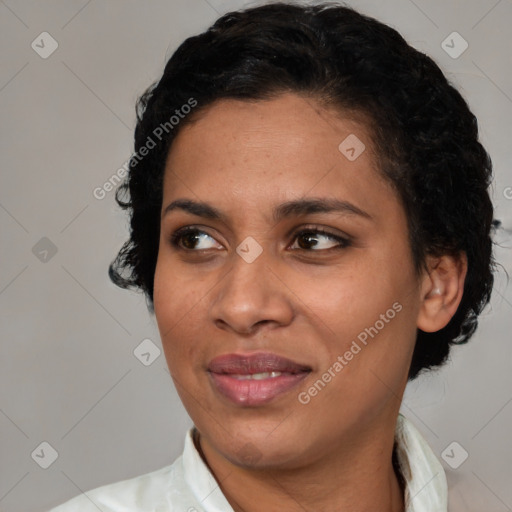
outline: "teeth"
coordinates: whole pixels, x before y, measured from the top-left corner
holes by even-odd
[[[274,378],[279,376],[283,373],[278,371],[274,371],[272,372],[265,372],[253,374],[246,375],[236,374],[231,374],[230,376],[238,380],[261,380],[269,378]]]

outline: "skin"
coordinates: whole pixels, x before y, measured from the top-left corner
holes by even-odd
[[[395,426],[418,328],[434,333],[446,325],[455,312],[462,296],[466,258],[441,257],[427,260],[431,272],[415,275],[407,234],[406,217],[398,196],[378,172],[369,132],[363,124],[321,107],[315,100],[288,93],[271,100],[252,102],[224,100],[213,103],[197,121],[181,128],[166,161],[160,244],[154,282],[155,313],[168,366],[181,399],[200,434],[200,449],[234,511],[393,511],[404,511],[403,497],[391,461]],[[260,407],[237,406],[221,396],[211,383],[206,368],[213,357],[229,353],[250,353],[266,351],[312,367],[310,375],[295,388]],[[350,347],[364,329],[374,325],[396,302],[403,307],[308,404],[299,403],[298,394],[309,389]],[[371,218],[339,212],[306,214],[273,221],[271,208],[286,201],[309,197],[342,199],[368,213]],[[224,221],[205,218],[177,209],[163,213],[169,202],[182,198],[207,202],[224,212]],[[319,227],[336,235],[351,237],[351,245],[329,250],[340,243],[319,233],[311,243],[294,234],[305,227]],[[205,233],[195,242],[181,240],[189,250],[178,250],[169,239],[182,226],[195,226]],[[350,134],[355,134],[367,147],[355,161],[349,161],[337,147]],[[250,264],[235,251],[248,235],[254,238],[264,251]]]

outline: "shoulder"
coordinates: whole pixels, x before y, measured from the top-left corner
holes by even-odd
[[[182,457],[180,456],[174,463],[157,470],[128,479],[105,485],[85,492],[48,511],[49,512],[125,512],[133,511],[144,512],[170,512],[175,509],[171,503],[170,499],[179,501],[180,494],[185,491],[182,468]]]

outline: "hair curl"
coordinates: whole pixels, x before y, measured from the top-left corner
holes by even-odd
[[[140,289],[145,293],[149,309],[153,311],[153,283],[158,251],[163,177],[166,159],[173,140],[180,129],[195,119],[201,111],[219,99],[264,100],[288,91],[314,98],[325,105],[337,108],[341,114],[362,114],[368,120],[381,171],[397,191],[407,215],[410,244],[416,271],[425,268],[426,255],[467,254],[468,268],[462,300],[454,316],[444,328],[432,334],[419,330],[409,374],[411,380],[424,370],[446,362],[451,345],[467,342],[477,328],[477,317],[489,301],[492,290],[494,261],[492,251],[491,228],[500,221],[493,221],[493,208],[488,192],[492,177],[491,160],[478,139],[477,121],[460,93],[452,86],[432,59],[408,45],[398,32],[377,20],[331,2],[313,6],[302,6],[277,2],[225,14],[203,33],[186,39],[169,59],[160,80],[152,84],[138,100],[134,155],[130,158],[128,178],[116,191],[116,202],[130,213],[131,223],[130,237],[109,267],[109,277],[119,287]],[[198,107],[175,127],[168,126],[163,136],[155,137],[155,128],[163,125],[192,98],[197,99]],[[150,139],[155,146],[141,159],[140,152]]]

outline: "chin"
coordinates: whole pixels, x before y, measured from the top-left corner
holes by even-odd
[[[232,448],[225,456],[229,461],[235,465],[243,468],[255,470],[284,469],[293,467],[293,460],[297,458],[298,454],[296,445],[289,448],[289,450],[280,446],[268,446],[268,443],[264,446],[249,441],[236,447],[234,452]]]
[[[282,418],[278,421],[262,421],[260,425],[254,421],[250,421],[250,426],[246,423],[226,426],[226,430],[234,433],[232,437],[224,431],[221,439],[210,437],[216,449],[222,453],[232,464],[249,469],[281,469],[294,467],[303,456],[304,447],[304,436],[299,433],[305,430],[298,428],[291,431],[279,428]]]

